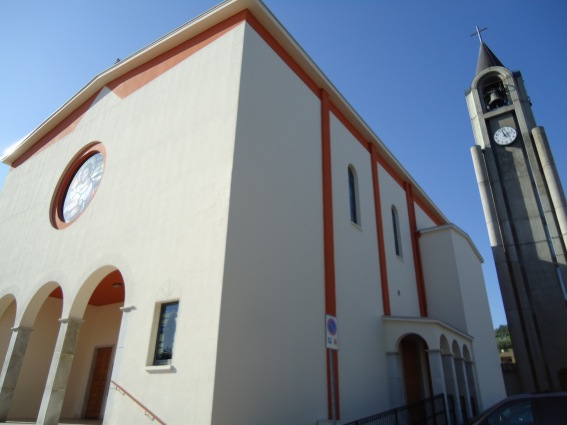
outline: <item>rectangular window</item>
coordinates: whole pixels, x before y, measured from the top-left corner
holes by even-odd
[[[177,317],[179,302],[173,302],[163,303],[161,306],[157,329],[154,358],[153,361],[153,365],[166,365],[171,364],[176,327]]]

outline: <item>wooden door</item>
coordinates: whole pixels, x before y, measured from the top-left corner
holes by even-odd
[[[108,386],[109,373],[112,354],[112,347],[104,347],[96,349],[91,379],[85,411],[85,419],[99,419],[104,399]]]
[[[417,402],[423,399],[422,382],[422,374],[420,362],[420,353],[418,344],[414,341],[404,337],[401,344],[402,358],[404,373],[404,377],[406,393],[406,400],[408,404]]]

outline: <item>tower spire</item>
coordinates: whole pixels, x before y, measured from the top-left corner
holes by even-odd
[[[476,75],[477,75],[484,70],[490,67],[497,66],[505,67],[501,62],[496,56],[488,47],[483,41],[481,33],[487,29],[487,27],[483,28],[479,28],[478,26],[475,26],[476,30],[471,36],[478,36],[480,44],[480,48],[477,62]]]

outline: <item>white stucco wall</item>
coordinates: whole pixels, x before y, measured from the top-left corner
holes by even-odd
[[[60,282],[64,295],[63,318],[68,314],[75,296],[93,272],[107,265],[120,269],[125,281],[126,304],[136,307],[128,315],[128,323],[120,360],[114,367],[114,379],[168,423],[209,423],[211,417],[216,348],[228,213],[228,207],[244,27],[238,26],[122,100],[110,91],[85,114],[75,130],[10,172],[0,199],[0,232],[3,242],[0,248],[0,282],[13,286],[0,288],[0,297],[7,291],[13,293],[19,303],[17,323],[33,294],[47,281]],[[82,216],[66,229],[56,231],[49,222],[49,208],[56,185],[66,166],[84,146],[93,141],[103,142],[107,152],[105,171],[97,194]],[[152,342],[150,338],[156,302],[179,299],[178,334],[171,373],[149,374],[145,369]],[[113,423],[131,422],[133,417],[145,421],[144,412],[128,399],[111,391],[108,414],[113,416]]]
[[[246,30],[231,195],[216,374],[213,424],[241,424],[264,423],[276,424],[305,423],[306,418],[311,418],[311,423],[326,416],[326,372],[324,334],[324,281],[321,172],[320,101],[258,35],[248,24]]]
[[[335,266],[337,309],[337,317],[340,330],[339,367],[339,375],[341,402],[341,418],[344,423],[388,409],[389,397],[386,387],[375,383],[387,381],[385,351],[381,340],[382,324],[380,317],[383,312],[376,225],[376,219],[370,153],[354,137],[335,116],[331,114],[331,132],[334,230],[335,242]],[[348,178],[348,165],[355,167],[357,178],[359,199],[360,227],[351,223]]]
[[[461,272],[459,268],[457,254],[454,250],[451,227],[444,227],[443,229],[433,228],[421,232],[420,244],[426,290],[429,317],[440,320],[466,333],[467,325],[463,307],[465,300],[462,293]],[[469,264],[467,268],[472,268]]]
[[[426,212],[424,212],[422,208],[416,203],[415,205],[416,225],[418,230],[428,228],[435,226],[435,223]]]
[[[390,298],[391,312],[392,316],[419,316],[419,302],[416,281],[408,213],[406,195],[404,190],[380,164],[378,168],[384,237],[385,251],[388,270],[388,282]],[[396,207],[398,212],[401,240],[402,256],[396,256],[392,220],[392,204]]]

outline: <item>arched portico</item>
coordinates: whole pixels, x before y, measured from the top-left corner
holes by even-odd
[[[16,318],[7,349],[0,379],[0,421],[4,422],[9,418],[35,419],[41,402],[42,389],[49,373],[49,362],[52,356],[55,340],[59,327],[59,319],[62,309],[62,294],[61,287],[55,282],[49,282],[40,286],[25,305],[25,310],[21,314],[16,314]]]
[[[121,273],[115,267],[107,266],[98,269],[87,278],[76,294],[67,312],[61,320],[61,326],[57,339],[56,347],[51,364],[51,373],[46,385],[38,418],[37,424],[57,424],[60,418],[80,418],[97,419],[102,418],[112,367],[112,362],[121,322],[121,314],[120,307],[124,304],[125,293],[124,280]]]
[[[470,401],[468,393],[468,386],[461,347],[467,347],[472,346],[472,337],[438,320],[426,318],[390,317],[383,317],[385,343],[388,355],[388,369],[389,391],[391,398],[391,407],[397,407],[411,402],[413,396],[406,396],[405,381],[406,374],[403,364],[403,351],[402,340],[411,335],[415,335],[420,342],[415,342],[425,353],[426,362],[422,364],[422,369],[419,373],[423,374],[423,367],[427,365],[430,382],[429,392],[423,391],[424,397],[445,393],[448,404],[450,423],[462,423],[467,411],[467,405]],[[471,372],[474,376],[474,367]],[[475,364],[471,361],[471,367]]]

